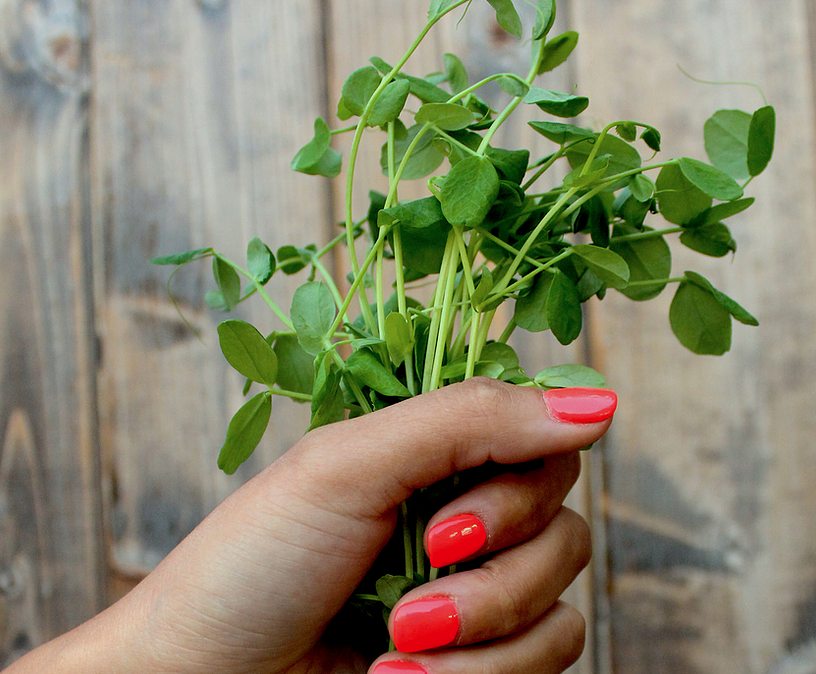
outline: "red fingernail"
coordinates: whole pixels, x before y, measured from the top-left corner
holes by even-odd
[[[458,633],[459,627],[458,613],[455,604],[447,597],[431,596],[403,604],[395,609],[393,620],[393,639],[397,650],[404,653],[410,653],[428,650],[448,645],[453,642]]]
[[[572,387],[574,388],[549,389],[544,393],[551,415],[558,420],[576,423],[591,423],[603,421],[609,418],[614,414],[617,404],[617,396],[614,391],[607,389]]]
[[[427,670],[423,667],[415,663],[400,661],[379,662],[372,670],[371,674],[428,674]]]
[[[470,514],[464,514],[447,519],[431,528],[428,533],[427,551],[432,566],[438,568],[456,563],[478,552],[484,545],[487,537],[484,525],[479,518]]]

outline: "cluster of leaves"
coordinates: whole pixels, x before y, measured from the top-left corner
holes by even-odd
[[[433,0],[425,29],[395,67],[377,58],[348,76],[336,114],[352,125],[333,131],[324,119],[315,120],[314,136],[291,161],[295,171],[334,178],[342,172],[343,157],[331,144],[336,133],[353,133],[347,174],[345,231],[323,248],[284,246],[274,252],[258,239],[250,241],[245,269],[210,248],[153,260],[159,264],[179,265],[211,257],[217,289],[207,295],[208,304],[228,311],[258,293],[280,319],[282,329],[265,336],[249,323],[231,318],[218,327],[221,348],[229,363],[247,379],[246,394],[254,381],[264,388],[241,408],[230,423],[218,465],[230,474],[251,454],[267,427],[273,394],[311,403],[311,428],[376,410],[398,401],[476,375],[542,388],[580,385],[604,386],[603,376],[581,365],[559,365],[529,377],[508,341],[514,330],[549,331],[564,345],[576,340],[582,329],[582,303],[613,290],[637,302],[653,299],[672,283],[676,287],[669,314],[671,329],[683,345],[697,354],[724,354],[731,346],[732,320],[756,326],[756,318],[694,271],[673,277],[669,237],[705,256],[724,257],[737,251],[727,220],[752,206],[743,189],[768,166],[773,150],[776,113],[767,105],[752,113],[721,109],[703,127],[707,162],[685,157],[657,162],[662,134],[650,124],[624,119],[596,131],[570,122],[590,105],[587,96],[535,87],[535,79],[561,65],[577,46],[578,34],[571,31],[549,38],[555,17],[555,0],[537,0],[532,37],[535,55],[527,78],[504,72],[471,84],[462,61],[446,53],[443,71],[421,78],[402,70],[421,40],[443,15],[474,0]],[[351,200],[355,164],[361,141],[368,132],[384,133],[380,164],[389,184],[387,193],[371,191],[366,216],[356,221]],[[529,125],[553,144],[546,156],[533,158],[528,150],[499,148],[491,143],[498,128],[520,105],[533,106],[542,118]],[[407,554],[413,536],[406,537],[407,573],[381,578],[372,597],[389,606],[425,571],[422,555]],[[296,290],[288,314],[265,291],[276,274],[309,273],[308,280]],[[320,259],[343,242],[350,256],[349,292],[342,294]],[[489,0],[503,29],[521,38],[523,26],[512,0]],[[476,93],[494,79],[512,99],[505,109],[497,112]],[[410,201],[398,200],[400,181],[426,179],[429,196]],[[498,340],[487,338],[499,306],[509,299],[515,307]],[[425,305],[408,295],[410,284],[428,277],[436,279],[430,302]],[[556,165],[567,166],[556,186],[542,191],[538,182]],[[393,260],[397,283],[386,289],[382,269]],[[351,302],[359,299],[360,313],[352,317]],[[366,245],[364,259],[357,258],[361,241]]]

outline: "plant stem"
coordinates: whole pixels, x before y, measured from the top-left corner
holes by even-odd
[[[508,323],[498,340],[501,344],[502,343],[506,344],[517,326],[514,316],[508,322]]]
[[[687,231],[687,228],[681,227],[674,227],[661,230],[655,230],[642,232],[612,237],[609,242],[620,242],[641,240],[660,237],[665,235]]]
[[[307,394],[280,389],[269,388],[269,393],[280,396],[287,397],[294,400],[304,401],[309,402],[312,400],[312,396],[309,394]]]
[[[400,510],[402,522],[405,568],[405,576],[412,580],[414,576],[413,555],[413,537],[410,529],[409,516],[410,515],[407,502],[407,500],[400,505]]]

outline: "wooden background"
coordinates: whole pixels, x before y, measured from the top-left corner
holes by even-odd
[[[210,282],[206,265],[185,270],[174,284],[186,314],[205,336],[200,343],[180,320],[164,293],[168,270],[146,264],[155,255],[211,245],[238,257],[255,234],[272,246],[327,242],[339,217],[338,185],[289,172],[290,157],[310,136],[314,116],[330,117],[343,79],[373,53],[394,60],[424,24],[427,0],[0,0],[0,502],[0,666],[92,615],[131,587],[226,495],[296,441],[306,424],[304,408],[281,401],[263,449],[232,479],[219,474],[214,463],[230,414],[240,405],[240,383],[222,363],[214,336],[218,318],[201,303]],[[776,156],[770,170],[749,188],[759,203],[734,226],[740,249],[733,262],[676,254],[675,272],[696,268],[759,317],[760,329],[737,326],[732,352],[720,359],[691,356],[671,336],[666,317],[670,296],[641,306],[614,295],[590,308],[587,339],[566,351],[541,338],[515,342],[529,368],[581,359],[604,371],[621,398],[619,412],[605,445],[591,453],[573,503],[592,519],[596,559],[569,596],[590,618],[589,648],[574,670],[583,674],[813,674],[816,670],[816,267],[816,188],[813,61],[816,11],[811,0],[560,0],[557,29],[577,28],[582,39],[575,57],[546,80],[551,88],[567,90],[576,85],[593,100],[584,124],[636,117],[663,130],[666,155],[702,156],[701,124],[715,109],[763,104],[751,87],[710,87],[685,79],[675,65],[711,80],[749,80],[760,84],[780,114]],[[442,52],[458,52],[475,80],[500,68],[526,72],[528,47],[497,31],[488,3],[476,0],[465,22],[448,21],[432,34],[412,73],[438,71]],[[503,141],[511,147],[536,142],[521,119],[510,124]],[[271,328],[270,316],[251,309],[245,315]],[[275,283],[282,305],[293,287]],[[362,180],[380,181],[377,171],[362,171]]]

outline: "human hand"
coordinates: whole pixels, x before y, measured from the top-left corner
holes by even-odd
[[[403,597],[392,612],[389,628],[399,650],[379,657],[371,670],[374,674],[451,674],[560,672],[575,661],[583,648],[584,624],[580,614],[557,599],[589,560],[590,544],[587,523],[560,505],[581,470],[577,450],[595,441],[607,430],[616,400],[611,392],[580,395],[582,390],[564,389],[546,402],[542,391],[481,379],[450,386],[360,418],[311,431],[285,455],[226,500],[127,597],[76,633],[74,642],[90,630],[114,633],[126,644],[107,651],[99,645],[85,652],[104,653],[107,663],[128,662],[122,669],[109,664],[107,671],[215,674],[364,674],[373,663],[327,638],[327,627],[361,581],[394,530],[398,507],[412,492],[453,474],[491,462],[508,468],[443,507],[428,523],[426,548],[436,565],[484,556],[483,564],[420,586]],[[556,418],[571,402],[589,413],[575,423]],[[483,532],[452,546],[450,533]],[[513,464],[526,464],[524,472],[514,471]]]

